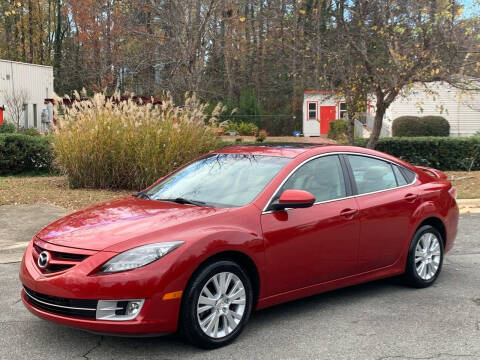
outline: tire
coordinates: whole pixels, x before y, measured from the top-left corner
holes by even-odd
[[[442,269],[444,253],[444,240],[437,229],[429,225],[423,225],[415,233],[409,250],[404,277],[405,282],[410,286],[418,288],[424,288],[433,284],[438,277]]]
[[[253,294],[251,282],[245,271],[235,262],[227,260],[221,260],[207,265],[195,274],[189,282],[183,296],[179,322],[179,329],[189,342],[202,348],[211,349],[227,345],[240,335],[248,320],[252,310]],[[221,285],[228,282],[226,292]]]

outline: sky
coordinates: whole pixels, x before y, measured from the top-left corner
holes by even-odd
[[[459,1],[464,7],[464,11],[463,15],[467,17],[469,17],[475,14],[480,16],[480,1],[478,0],[459,0]]]

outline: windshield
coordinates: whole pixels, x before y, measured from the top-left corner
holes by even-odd
[[[208,206],[225,207],[242,206],[251,203],[273,178],[290,160],[289,158],[240,154],[215,154],[193,163],[173,174],[146,192],[147,197],[153,200],[170,200],[181,199],[185,204],[187,200],[192,202],[203,203]]]

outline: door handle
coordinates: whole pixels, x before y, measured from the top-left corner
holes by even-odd
[[[404,199],[409,202],[413,202],[419,197],[417,196],[419,195],[410,193],[406,195],[405,195]]]
[[[340,216],[347,218],[351,218],[359,211],[356,209],[352,209],[348,208],[346,209],[345,209],[340,212]]]

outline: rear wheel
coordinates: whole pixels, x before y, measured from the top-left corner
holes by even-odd
[[[410,247],[406,266],[405,279],[409,285],[419,288],[427,287],[433,284],[439,275],[443,262],[443,240],[441,235],[437,229],[429,225],[424,225],[417,230],[415,234]]]
[[[240,334],[248,320],[251,312],[253,295],[250,279],[239,265],[232,261],[222,260],[208,265],[193,277],[183,296],[182,308],[180,318],[181,329],[189,341],[198,346],[205,348],[214,348],[226,345],[231,342]]]

